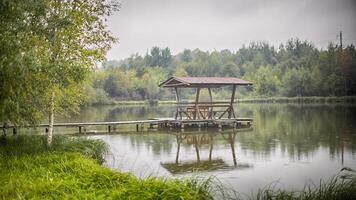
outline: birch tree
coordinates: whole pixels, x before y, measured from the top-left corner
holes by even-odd
[[[104,0],[35,0],[29,1],[0,2],[6,7],[5,13],[1,13],[0,17],[8,19],[0,33],[6,35],[10,38],[12,34],[25,36],[21,38],[25,42],[26,48],[21,44],[18,45],[19,50],[12,54],[7,52],[5,54],[12,55],[12,59],[8,59],[4,66],[5,70],[3,83],[7,85],[0,89],[5,91],[0,100],[2,121],[17,122],[21,121],[26,122],[31,119],[33,123],[38,123],[43,113],[48,115],[49,122],[48,141],[49,146],[52,141],[54,117],[54,113],[76,110],[81,102],[81,87],[86,78],[95,67],[96,63],[103,60],[112,43],[117,41],[107,29],[106,18],[118,10],[119,4],[115,1],[108,2]],[[23,115],[19,112],[12,118],[8,109],[19,107],[26,100],[34,110]],[[17,76],[11,65],[18,67],[18,71],[25,71],[26,83],[11,82],[11,75]],[[16,56],[22,56],[27,58],[16,63]],[[13,88],[11,84],[18,85],[12,94],[12,88],[6,93],[8,87]],[[10,46],[17,43],[16,38],[12,38]],[[32,64],[27,67],[26,62]],[[27,87],[29,91],[22,89]],[[27,99],[26,95],[32,97]],[[13,18],[13,14],[18,15]]]

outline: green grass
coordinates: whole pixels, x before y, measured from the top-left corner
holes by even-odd
[[[190,180],[160,179],[152,177],[144,180],[137,178],[130,174],[117,172],[102,166],[99,163],[103,160],[102,156],[106,151],[106,147],[103,142],[96,140],[81,139],[62,136],[58,136],[54,138],[54,142],[52,147],[48,148],[45,142],[45,138],[41,136],[22,136],[8,137],[6,141],[2,139],[0,149],[0,199],[211,199],[209,192],[209,183],[202,181]]]
[[[343,168],[341,174],[332,178],[328,181],[325,182],[321,181],[319,185],[306,185],[302,191],[296,191],[292,192],[283,190],[276,189],[272,187],[267,188],[259,190],[256,196],[251,197],[250,199],[263,200],[325,200],[356,200],[356,174],[354,170],[347,168]]]

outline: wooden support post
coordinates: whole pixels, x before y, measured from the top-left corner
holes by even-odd
[[[230,107],[228,113],[228,118],[231,119],[231,116],[236,114],[231,114],[234,113],[233,105],[235,97],[236,85],[233,85],[232,94],[230,103]]]
[[[177,120],[179,114],[180,114],[180,118],[182,118],[182,116],[180,112],[179,104],[180,100],[179,97],[178,88],[177,87],[173,88],[175,89],[175,93],[177,106],[176,110],[175,119]]]
[[[195,145],[197,160],[197,162],[200,163],[200,159],[199,148],[198,140],[197,140],[196,136],[193,136],[193,140]]]
[[[199,110],[199,104],[198,104],[199,102],[200,88],[197,88],[196,95],[195,106],[194,119],[198,119],[196,118],[200,119]]]
[[[213,102],[212,104],[213,101],[212,94],[210,86],[208,89],[210,101],[211,104],[209,105],[211,106],[209,110],[208,119],[212,119],[213,117],[213,111],[214,113],[213,108]]]
[[[136,124],[136,130],[138,133],[139,129],[139,124]]]
[[[179,158],[180,146],[181,140],[180,136],[177,135],[177,149],[176,160],[176,164],[178,164]]]
[[[8,129],[4,126],[2,129],[3,129],[3,136],[6,136],[7,130]]]
[[[77,127],[79,128],[79,134],[83,133],[82,132],[82,126]]]
[[[111,131],[111,126],[109,124],[108,129],[109,134]]]
[[[214,137],[210,136],[210,147],[209,156],[209,160],[210,162],[212,158],[213,144],[213,138]]]
[[[230,133],[229,135],[230,145],[231,146],[232,154],[234,165],[235,166],[237,166],[237,164],[235,150],[235,145],[234,147],[236,134],[235,132],[232,137]]]

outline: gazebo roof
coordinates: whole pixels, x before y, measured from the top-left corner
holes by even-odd
[[[172,77],[158,85],[161,87],[219,87],[231,85],[252,85],[252,82],[249,82],[238,78],[230,77]]]

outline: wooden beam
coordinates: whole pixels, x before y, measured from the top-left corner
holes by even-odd
[[[230,101],[212,101],[214,102],[206,101],[202,101],[198,103],[201,104],[230,104]],[[184,105],[195,104],[195,102],[191,101],[189,102],[180,102],[177,104],[181,105]],[[234,101],[233,103],[235,103]]]
[[[210,162],[212,158],[213,144],[213,136],[210,136],[210,147],[209,156],[209,160]]]
[[[197,103],[199,103],[199,99],[200,91],[201,88],[197,88],[196,95],[195,104],[195,108],[194,119],[198,119],[196,118],[200,119],[200,116],[198,112],[199,108],[199,104]]]
[[[177,149],[176,160],[176,164],[178,164],[179,160],[180,145],[181,143],[181,136],[177,136],[179,135],[175,136],[177,137]]]
[[[235,150],[235,145],[234,147],[236,134],[235,132],[232,137],[231,134],[229,134],[230,144],[232,152],[233,162],[234,162],[234,166],[237,166],[237,164]]]
[[[178,106],[179,102],[179,96],[177,87],[174,87],[175,91],[175,95],[177,104]],[[180,109],[177,105],[176,112],[175,119],[179,118],[178,117],[179,111]]]
[[[219,117],[218,119],[221,119],[225,114],[225,113],[229,111],[230,113],[229,109],[230,111],[230,107],[228,107]]]
[[[234,113],[233,104],[235,97],[236,85],[233,85],[231,99],[230,103],[230,107],[228,115],[228,119],[231,119],[232,113],[233,111]]]
[[[197,158],[197,162],[200,163],[199,147],[198,140],[196,137],[198,137],[194,135],[193,137],[193,141],[195,145],[196,154]]]
[[[211,88],[208,88],[209,96],[210,100],[210,104],[211,108],[210,107],[209,117],[208,118],[212,119],[213,117],[213,109],[212,104],[213,106],[213,100],[212,95]]]

